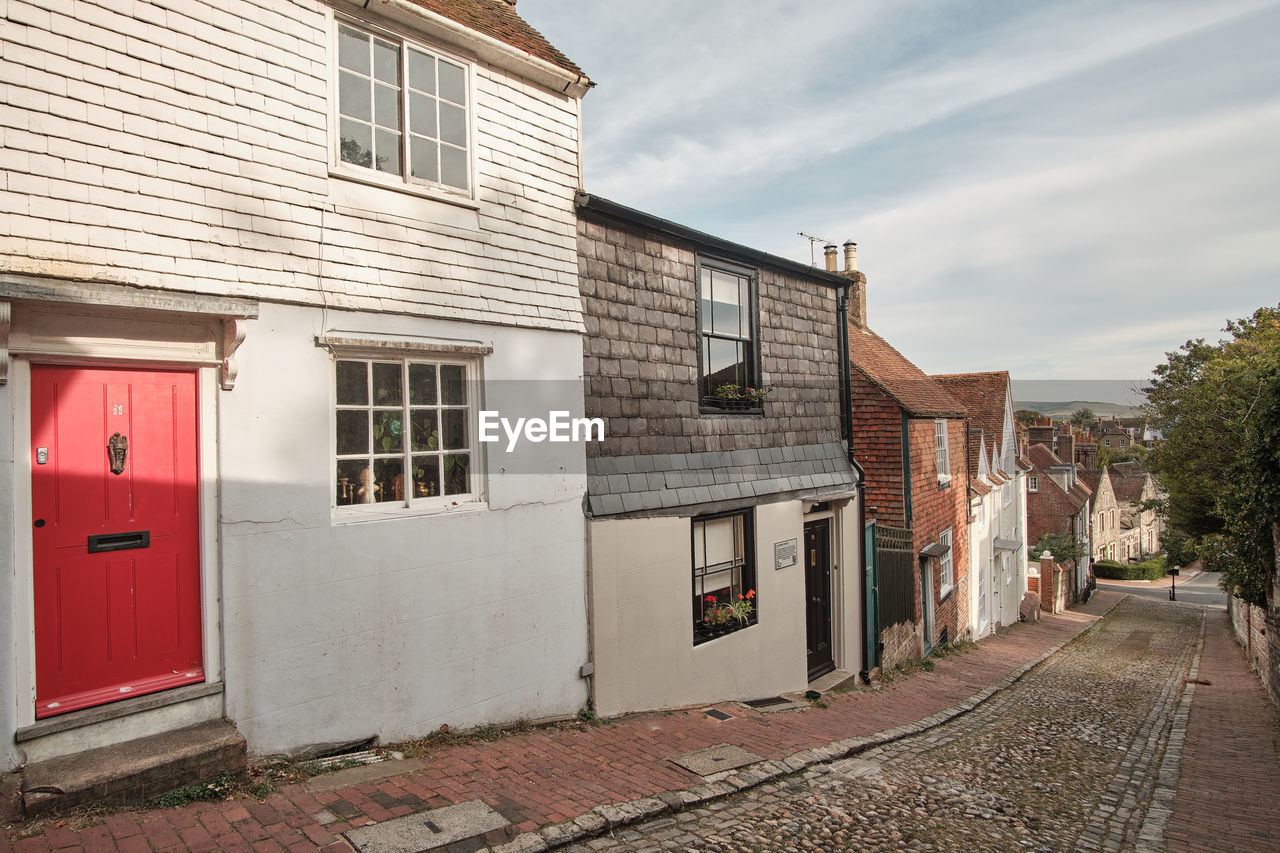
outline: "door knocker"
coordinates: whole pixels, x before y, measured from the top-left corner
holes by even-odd
[[[120,475],[125,469],[128,445],[128,438],[117,432],[108,439],[108,448],[111,474]]]

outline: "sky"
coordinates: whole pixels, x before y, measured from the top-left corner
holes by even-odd
[[[584,187],[588,192],[754,248],[808,263],[811,243],[796,233],[858,243],[859,267],[867,276],[870,326],[928,373],[1010,370],[1015,380],[1105,379],[1138,382],[1190,337],[1217,340],[1226,321],[1280,301],[1280,1],[1041,2],[868,0],[519,0],[518,11],[597,83],[583,100]]]

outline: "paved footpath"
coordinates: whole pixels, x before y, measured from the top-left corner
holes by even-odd
[[[90,851],[259,851],[350,850],[342,831],[425,810],[480,798],[512,824],[484,836],[490,846],[510,842],[510,849],[535,850],[580,838],[609,825],[634,821],[723,796],[765,779],[844,756],[934,726],[996,694],[1036,663],[1092,625],[1123,596],[1099,591],[1088,604],[1032,625],[1017,624],[966,653],[936,661],[935,669],[879,687],[828,695],[828,707],[770,715],[730,702],[713,706],[731,717],[719,722],[699,708],[632,715],[592,727],[539,729],[486,742],[435,749],[418,770],[333,790],[321,790],[333,782],[288,785],[262,800],[242,799],[165,809],[123,811],[6,827],[0,838],[0,853],[82,849]],[[727,742],[769,759],[763,765],[714,784],[670,762],[675,756]]]
[[[1197,678],[1210,683],[1188,686],[1192,692],[1185,742],[1180,761],[1180,776],[1164,835],[1169,853],[1185,851],[1280,851],[1280,713],[1265,693],[1233,637],[1227,614],[1210,611]]]

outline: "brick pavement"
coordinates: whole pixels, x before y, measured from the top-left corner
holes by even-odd
[[[282,788],[263,800],[243,799],[67,819],[61,827],[51,821],[7,827],[0,837],[0,853],[46,853],[53,850],[122,851],[256,851],[350,850],[341,831],[432,808],[480,798],[511,821],[512,827],[486,837],[490,843],[583,815],[600,804],[619,803],[702,785],[705,780],[669,762],[674,756],[720,743],[737,744],[768,759],[780,760],[806,750],[915,723],[969,699],[1089,627],[1120,598],[1119,594],[1099,591],[1088,604],[1032,625],[1016,625],[961,655],[937,660],[934,669],[880,687],[827,696],[828,707],[769,715],[729,702],[715,706],[733,717],[720,723],[702,713],[702,708],[635,714],[588,728],[546,728],[480,743],[435,749],[421,770],[347,788],[313,793],[302,783]]]
[[[1234,640],[1226,613],[1209,611],[1198,677],[1211,683],[1195,685],[1180,763],[1181,772],[1165,834],[1166,848],[1171,853],[1198,851],[1280,850],[1280,711],[1270,702]]]

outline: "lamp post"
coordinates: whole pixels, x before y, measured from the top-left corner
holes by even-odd
[[[1168,570],[1171,581],[1171,585],[1169,593],[1169,599],[1172,601],[1176,601],[1176,578],[1179,574],[1180,570],[1176,568]]]

